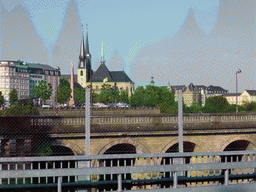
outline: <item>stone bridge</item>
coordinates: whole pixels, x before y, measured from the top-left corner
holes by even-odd
[[[95,116],[91,118],[91,154],[96,155],[96,154],[133,153],[155,153],[178,152],[178,117],[174,115],[154,115],[133,115]],[[256,149],[256,114],[198,114],[194,115],[184,115],[184,152],[190,152],[217,151],[243,150]],[[52,120],[55,125],[51,132],[51,137],[55,139],[55,145],[64,146],[70,149],[74,155],[84,155],[85,145],[85,118],[59,118]],[[42,119],[39,121],[49,121],[49,119]]]

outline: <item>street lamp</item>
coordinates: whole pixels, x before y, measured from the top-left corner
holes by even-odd
[[[241,73],[241,69],[238,69],[237,73],[236,71],[236,113],[238,113],[238,94],[237,96],[238,92],[238,88],[237,75],[239,73]]]

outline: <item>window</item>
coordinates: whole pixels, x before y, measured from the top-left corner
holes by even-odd
[[[98,89],[98,86],[96,86],[96,89]]]
[[[83,71],[81,71],[80,74],[80,76],[83,76]]]

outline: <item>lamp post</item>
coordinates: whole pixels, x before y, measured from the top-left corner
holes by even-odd
[[[238,87],[237,74],[240,73],[241,73],[241,69],[238,69],[237,73],[236,71],[236,113],[238,113],[238,94],[237,96],[238,92]]]

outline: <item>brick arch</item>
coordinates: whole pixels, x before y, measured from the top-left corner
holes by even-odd
[[[179,143],[178,139],[176,139],[166,145],[161,151],[161,153],[166,153],[167,150],[171,147],[177,143]],[[196,143],[193,142],[188,140],[184,140],[183,143],[184,146],[184,142],[188,142],[193,143],[196,147]],[[195,147],[194,148],[195,150]]]
[[[106,145],[95,154],[101,155],[105,153],[104,152],[111,148],[113,146],[119,144],[125,143],[134,145],[136,149],[136,153],[140,153],[138,154],[145,153],[151,153],[149,149],[141,144],[140,142],[136,141],[131,138],[119,138],[121,139],[117,139],[111,142]]]
[[[247,137],[235,136],[236,137],[232,137],[224,142],[221,146],[222,146],[220,150],[220,151],[224,151],[227,146],[232,143],[236,141],[245,140],[243,141],[248,141],[249,143],[246,149],[250,148],[252,149],[256,149],[256,145]]]
[[[68,148],[73,152],[75,156],[77,155],[81,155],[84,154],[84,150],[82,149],[81,148],[81,147],[73,142],[63,140],[62,139],[60,143],[59,141],[54,143],[53,145],[60,145]]]
[[[63,155],[75,155],[74,151],[69,147],[64,145],[58,144],[53,144],[51,147],[53,153],[58,156]],[[74,154],[71,154],[72,153]]]

